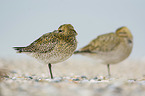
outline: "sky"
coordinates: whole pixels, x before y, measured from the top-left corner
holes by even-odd
[[[145,41],[145,0],[0,0],[0,51],[0,57],[5,58],[22,57],[27,55],[18,55],[15,50],[12,49],[13,46],[26,46],[38,38],[43,34],[50,32],[57,29],[60,25],[65,24],[72,24],[77,32],[78,47],[77,49],[81,48],[87,44],[99,35],[111,32],[115,32],[116,29],[122,26],[127,26],[131,31],[133,35],[134,39],[134,43],[133,50],[129,58],[140,58],[145,57],[145,43],[141,43]]]

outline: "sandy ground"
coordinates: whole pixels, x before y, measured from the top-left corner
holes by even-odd
[[[9,70],[9,77],[5,77],[3,81],[1,82],[0,83],[0,96],[145,96],[145,60],[143,59],[138,60],[134,60],[128,59],[118,64],[113,65],[109,66],[111,67],[111,73],[112,75],[110,79],[107,76],[107,66],[102,64],[98,64],[97,62],[85,57],[74,56],[68,60],[64,62],[52,65],[52,69],[54,77],[54,80],[50,79],[49,72],[47,66],[48,65],[43,64],[32,58],[16,59],[8,59],[0,58],[0,68],[5,68]]]

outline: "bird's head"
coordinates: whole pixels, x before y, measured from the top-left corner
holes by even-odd
[[[77,34],[77,33],[74,29],[74,27],[70,24],[63,24],[65,25],[61,25],[58,29],[58,33],[64,36],[76,36]]]
[[[133,37],[130,31],[127,27],[124,26],[119,28],[116,30],[116,35],[120,37],[133,39]]]

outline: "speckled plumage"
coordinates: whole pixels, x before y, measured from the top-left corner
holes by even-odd
[[[14,47],[15,50],[18,50],[19,53],[25,53],[47,64],[49,64],[49,63],[53,64],[64,61],[65,60],[69,58],[74,52],[77,46],[77,42],[76,37],[77,33],[74,29],[74,27],[70,24],[63,24],[65,25],[61,25],[58,29],[59,30],[52,31],[54,32],[47,33],[43,35],[38,39],[29,45],[30,46],[24,47]]]
[[[109,33],[102,35],[98,36],[96,39],[92,40],[89,44],[82,48],[77,51],[75,51],[75,54],[80,54],[88,56],[95,59],[99,62],[103,64],[107,64],[109,66],[108,64],[115,64],[120,62],[127,58],[130,54],[132,50],[133,44],[133,37],[131,33],[127,27],[120,27],[122,28],[118,28],[115,33],[111,32],[113,33]],[[111,74],[109,73],[108,73],[109,75]]]

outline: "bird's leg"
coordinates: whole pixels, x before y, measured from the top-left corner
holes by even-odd
[[[49,63],[48,65],[51,77],[52,80],[53,78],[53,76],[51,68],[51,64]]]
[[[110,66],[111,65],[107,64],[108,73],[109,79],[111,75],[110,74]]]

